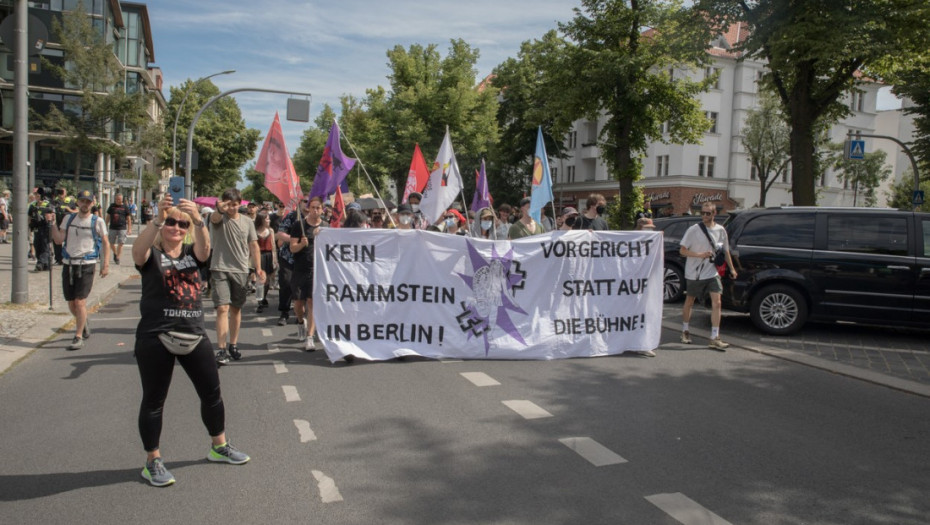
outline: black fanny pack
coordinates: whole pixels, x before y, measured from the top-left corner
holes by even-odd
[[[188,355],[201,341],[204,336],[172,331],[158,334],[158,338],[169,352],[175,355]]]

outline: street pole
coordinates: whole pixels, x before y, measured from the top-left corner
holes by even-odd
[[[28,275],[27,271],[28,235],[27,197],[28,185],[28,100],[27,96],[28,82],[28,36],[27,32],[28,10],[28,0],[17,0],[15,5],[14,54],[14,101],[13,202],[14,215],[11,302],[15,304],[24,304],[28,302]]]
[[[235,70],[228,70],[216,73],[198,79],[191,83],[186,90],[177,110],[173,128],[173,139],[172,162],[172,176],[176,175],[177,169],[176,155],[177,139],[177,130],[180,113],[189,94],[196,85],[203,81],[216,76],[235,73]]]
[[[193,119],[188,130],[186,155],[185,170],[185,195],[188,200],[193,199],[192,188],[192,160],[193,136],[195,127],[202,113],[216,101],[228,95],[239,92],[260,92],[304,96],[310,97],[311,93],[293,92],[289,91],[255,88],[239,88],[226,91],[215,96],[205,103],[197,113]]]
[[[847,136],[847,140],[851,140],[852,136],[860,137],[879,138],[891,140],[898,144],[903,150],[910,160],[914,174],[914,185],[913,190],[915,193],[920,190],[919,183],[920,179],[919,178],[918,167],[914,157],[911,151],[905,143],[895,137],[889,136],[863,133],[856,131],[849,130]],[[918,207],[918,204],[913,204],[913,211],[917,211]]]

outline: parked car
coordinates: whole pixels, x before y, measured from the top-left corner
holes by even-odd
[[[689,227],[701,221],[701,217],[697,215],[686,215],[680,216],[659,218],[653,220],[656,231],[663,231],[665,261],[664,274],[664,303],[677,302],[683,298],[685,289],[685,280],[684,276],[685,258],[679,254],[680,241]],[[716,215],[715,221],[719,224],[724,224],[728,218],[728,214]]]
[[[765,333],[782,335],[796,332],[808,321],[845,321],[871,324],[928,327],[930,318],[930,214],[889,209],[853,208],[788,207],[751,210],[736,214],[727,225],[731,252],[739,278],[724,280],[723,305],[726,309],[749,313],[755,326]]]

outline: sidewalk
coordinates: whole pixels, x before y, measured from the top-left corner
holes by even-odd
[[[52,266],[52,309],[49,305],[49,272],[33,272],[34,261],[29,261],[28,284],[29,303],[23,304],[11,304],[12,282],[12,244],[0,244],[0,375],[44,342],[55,337],[66,327],[73,329],[73,318],[63,297],[61,285],[61,266]],[[110,274],[102,279],[96,274],[91,294],[87,299],[88,309],[91,312],[115,293],[122,283],[138,274],[132,264],[129,251],[132,247],[128,244],[124,247],[120,265],[110,264]]]

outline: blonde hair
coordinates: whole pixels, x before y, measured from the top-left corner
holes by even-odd
[[[181,210],[177,207],[170,207],[166,213],[166,218],[171,217],[176,219],[185,220],[192,224],[194,223],[191,217],[188,213]],[[155,247],[162,251],[164,251],[162,243],[162,234],[160,229],[154,240],[153,245]],[[189,227],[186,237],[190,234],[190,229]]]

